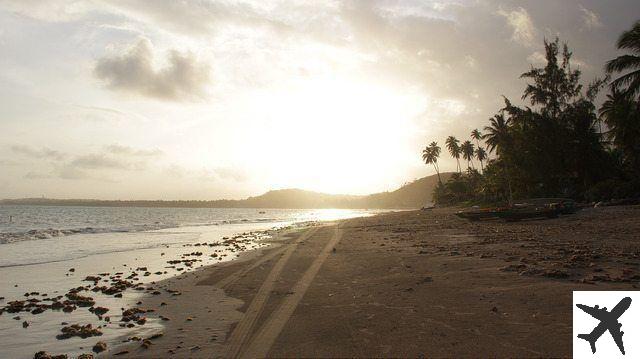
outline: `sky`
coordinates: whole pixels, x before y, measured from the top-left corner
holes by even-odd
[[[295,188],[331,193],[365,194],[396,189],[404,183],[435,172],[421,161],[420,150],[432,140],[443,146],[448,134],[466,140],[471,130],[485,126],[489,118],[501,107],[503,95],[519,103],[525,83],[517,77],[531,67],[544,65],[543,40],[558,37],[573,49],[573,66],[582,69],[585,83],[602,74],[603,63],[616,56],[615,39],[640,17],[639,0],[496,1],[492,0],[363,0],[359,1],[255,0],[234,1],[202,0],[0,0],[0,198],[36,197],[118,199],[197,199],[244,198],[274,189]],[[444,153],[439,162],[442,171],[455,171],[455,162]]]

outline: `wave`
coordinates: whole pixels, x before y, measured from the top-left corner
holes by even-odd
[[[127,227],[107,227],[101,228],[91,227],[64,229],[49,228],[45,229],[34,229],[26,231],[8,232],[0,232],[0,244],[6,244],[23,241],[48,239],[78,234],[115,233],[141,232],[173,228],[188,227],[215,226],[229,224],[264,223],[275,222],[282,222],[288,220],[283,218],[241,218],[230,220],[223,220],[201,223],[184,223],[180,224],[174,223],[157,223],[141,225],[134,225]]]
[[[136,232],[164,228],[150,225],[127,228],[118,227],[110,228],[97,228],[91,227],[67,229],[57,229],[53,228],[43,229],[36,229],[19,232],[10,232],[0,233],[0,244],[6,244],[20,241],[31,240],[36,240],[47,239],[77,234],[113,233],[119,233]],[[167,229],[171,227],[163,227]]]

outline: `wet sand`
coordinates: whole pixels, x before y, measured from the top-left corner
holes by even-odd
[[[277,245],[221,266],[216,265],[166,281],[162,286],[176,286],[182,295],[172,298],[163,295],[143,304],[172,319],[166,322],[164,335],[143,346],[137,341],[128,345],[124,357],[263,357],[320,356],[324,357],[367,356],[487,356],[566,357],[572,355],[572,290],[636,290],[640,279],[640,206],[590,209],[556,219],[515,222],[492,221],[472,223],[456,218],[451,209],[394,213],[342,221],[291,234]],[[167,305],[159,306],[158,301],[165,301]]]

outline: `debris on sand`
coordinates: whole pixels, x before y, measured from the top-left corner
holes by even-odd
[[[103,341],[99,341],[94,345],[92,349],[95,353],[99,353],[107,350],[107,344]]]
[[[101,336],[102,332],[98,328],[94,328],[91,324],[87,324],[83,326],[78,324],[74,324],[72,325],[63,327],[61,330],[62,334],[57,335],[56,338],[60,340],[67,339],[73,337],[87,338],[94,336]]]
[[[34,359],[67,359],[68,357],[66,354],[52,355],[44,351],[40,351],[36,353],[35,352]]]

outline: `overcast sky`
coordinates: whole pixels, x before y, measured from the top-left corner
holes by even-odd
[[[73,0],[0,0],[0,198],[31,197],[126,199],[198,199],[241,198],[273,189],[294,187],[325,192],[361,194],[394,189],[406,182],[434,172],[421,162],[420,149],[435,139],[442,145],[449,134],[465,140],[472,129],[481,128],[500,106],[502,94],[518,103],[524,84],[517,76],[543,60],[543,38],[561,37],[574,51],[574,65],[583,71],[585,81],[601,75],[604,62],[616,55],[614,41],[640,17],[640,0],[522,1],[461,0],[453,1],[355,1]],[[443,153],[441,170],[455,170],[455,163]]]

